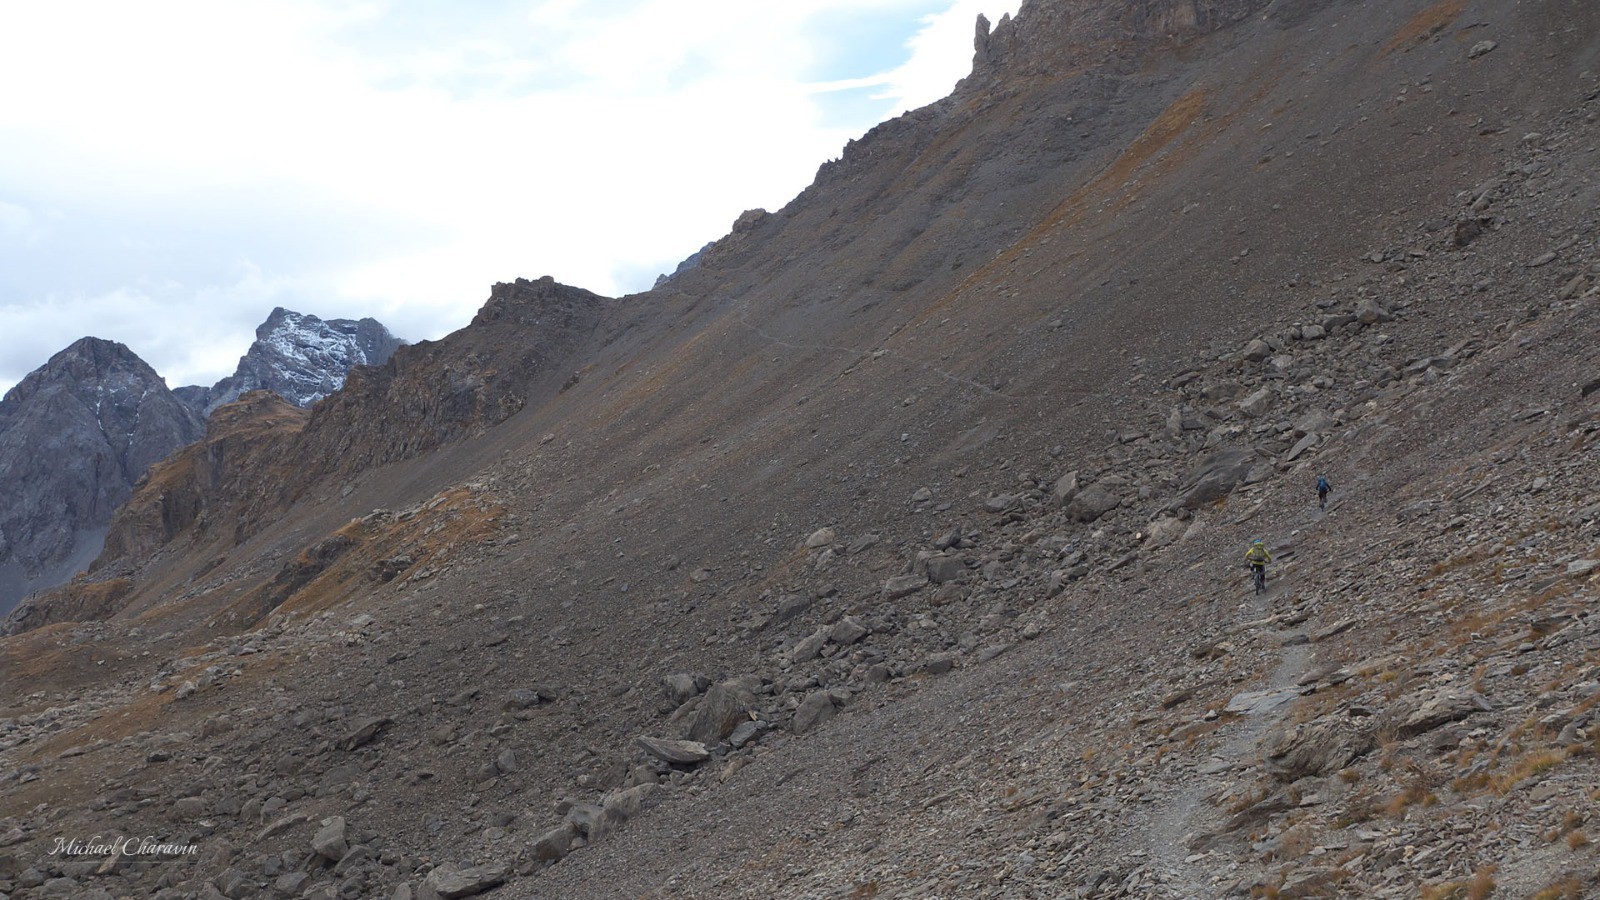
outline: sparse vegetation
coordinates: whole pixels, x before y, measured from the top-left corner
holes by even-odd
[[[1583,900],[1583,883],[1574,877],[1567,876],[1554,883],[1539,890],[1530,896],[1529,900]]]

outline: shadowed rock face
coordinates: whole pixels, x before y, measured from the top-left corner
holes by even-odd
[[[174,396],[159,375],[124,345],[95,338],[83,338],[62,351],[12,389],[0,403],[0,610],[9,609],[24,593],[65,581],[97,553],[112,513],[150,465],[201,436],[200,419]]]
[[[304,409],[340,388],[352,367],[383,365],[403,343],[373,318],[325,320],[279,307],[256,329],[256,339],[239,363],[235,373],[208,389],[194,386],[177,389],[180,397],[203,417],[253,390],[270,390]]]

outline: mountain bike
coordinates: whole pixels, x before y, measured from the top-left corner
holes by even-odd
[[[1265,565],[1253,565],[1252,563],[1251,568],[1255,594],[1259,595],[1265,591],[1266,587]]]

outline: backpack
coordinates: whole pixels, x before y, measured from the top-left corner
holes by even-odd
[[[1316,488],[1320,492],[1328,492],[1331,488],[1326,477],[1318,477]]]

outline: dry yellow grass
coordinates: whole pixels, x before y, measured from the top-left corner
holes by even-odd
[[[1497,886],[1492,876],[1497,869],[1493,866],[1486,866],[1478,869],[1471,881],[1454,882],[1424,887],[1419,895],[1423,900],[1487,900],[1492,897]]]
[[[1544,774],[1566,760],[1569,755],[1567,751],[1558,749],[1533,752],[1523,757],[1506,773],[1493,779],[1490,785],[1498,795],[1504,796],[1525,780]]]
[[[1566,877],[1561,880],[1541,889],[1532,895],[1528,900],[1581,900],[1583,887],[1577,878]]]

